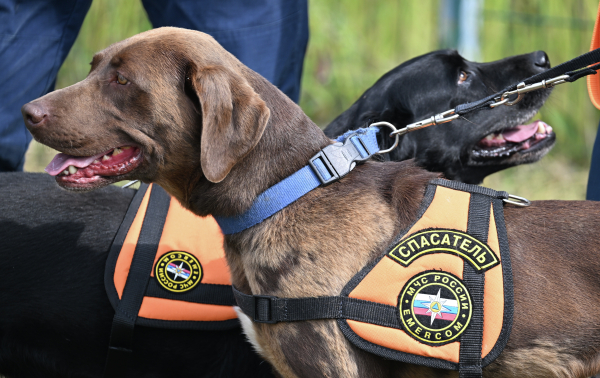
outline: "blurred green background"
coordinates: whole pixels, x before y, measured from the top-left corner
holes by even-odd
[[[383,74],[408,59],[446,46],[448,37],[440,28],[443,16],[441,0],[316,0],[309,2],[310,24],[310,39],[305,62],[300,105],[315,122],[323,127],[348,107]],[[557,135],[557,145],[541,162],[509,169],[489,177],[483,185],[533,199],[584,199],[591,152],[600,114],[592,105],[587,95],[585,80],[557,87],[537,118],[551,124]],[[483,0],[479,27],[480,61],[496,60],[507,56],[541,50],[547,51],[553,66],[588,51],[599,0]],[[92,55],[110,44],[151,28],[140,0],[94,0],[77,40],[58,75],[57,88],[65,87],[83,79],[87,75]],[[25,169],[29,171],[41,171],[56,152],[34,142],[28,152]]]

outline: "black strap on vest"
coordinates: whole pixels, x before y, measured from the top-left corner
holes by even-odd
[[[348,297],[340,296],[301,298],[283,298],[261,295],[246,295],[233,286],[233,293],[241,310],[257,323],[270,323],[325,319],[348,319],[371,323],[383,326],[401,329],[396,307]]]
[[[116,378],[127,377],[128,365],[132,352],[134,327],[150,277],[148,273],[152,268],[170,204],[170,196],[159,186],[153,185],[148,205],[135,251],[121,299],[117,307],[113,321],[107,358],[104,374],[105,378]],[[143,184],[138,191],[132,202],[141,201],[147,189],[147,185]],[[133,208],[134,216],[139,206],[129,208],[124,221],[128,220],[129,211]]]
[[[459,378],[480,378],[482,375],[482,360],[481,356],[484,319],[483,318],[483,311],[485,272],[478,273],[470,264],[464,261],[463,280],[471,296],[473,303],[473,310],[471,322],[469,326],[464,332],[461,338],[459,357]],[[490,221],[491,201],[489,197],[478,193],[471,193],[468,218],[467,233],[482,242],[487,243]]]

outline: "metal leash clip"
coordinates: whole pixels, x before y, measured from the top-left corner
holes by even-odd
[[[560,84],[566,83],[566,81],[570,76],[565,74],[560,76],[529,85],[527,85],[523,82],[519,83],[516,90],[504,92],[501,97],[496,97],[490,107],[494,108],[501,105],[506,105],[511,106],[520,102],[526,93],[542,89],[550,88]],[[394,129],[390,136],[400,136],[412,131],[418,130],[432,125],[436,125],[449,122],[458,118],[461,115],[455,114],[455,109],[451,109],[428,118],[408,125],[401,129]],[[516,94],[517,98],[513,100],[509,99]],[[386,124],[386,122],[381,122],[377,124]],[[375,127],[376,124],[370,125]],[[384,153],[390,151],[386,150]]]
[[[404,128],[393,131],[390,136],[400,136],[412,131],[418,130],[432,125],[436,125],[449,122],[459,117],[459,115],[455,113],[455,109],[452,109],[435,115],[427,119],[414,123],[408,125]]]
[[[534,91],[541,89],[548,89],[560,84],[567,83],[566,79],[570,77],[569,75],[562,75],[560,76],[529,85],[527,85],[523,82],[519,83],[516,90],[504,92],[501,97],[494,100],[497,101],[489,106],[494,108],[500,105],[506,105],[511,106],[516,104],[520,102],[523,98],[526,93]],[[516,99],[511,101],[509,97],[517,95]]]

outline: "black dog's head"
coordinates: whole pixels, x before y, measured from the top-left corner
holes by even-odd
[[[488,63],[478,63],[467,61],[454,50],[441,50],[417,57],[404,63],[386,74],[361,96],[351,107],[332,122],[324,131],[328,136],[334,137],[348,130],[364,127],[371,122],[387,121],[399,128],[453,108],[460,104],[478,100],[503,89],[528,77],[548,69],[550,65],[547,55],[542,51],[511,57]],[[446,124],[430,127],[407,134],[402,139],[399,147],[390,153],[390,160],[401,160],[414,158],[418,164],[431,171],[443,172],[446,177],[468,183],[480,183],[488,175],[512,166],[537,161],[549,151],[555,142],[555,136],[551,127],[540,121],[525,125],[545,102],[552,90],[541,90],[526,94],[523,100],[514,106],[500,106],[494,109],[479,110]],[[393,139],[384,140],[385,148],[391,147]]]

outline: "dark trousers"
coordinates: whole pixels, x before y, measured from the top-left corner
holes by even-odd
[[[23,123],[20,109],[24,104],[53,90],[57,73],[73,44],[91,4],[91,0],[0,0],[0,171],[22,170],[26,151],[31,138]],[[248,66],[269,80],[295,101],[299,99],[301,74],[308,37],[308,11],[307,0],[142,0],[153,27],[174,26],[202,31],[211,35],[226,49]]]

